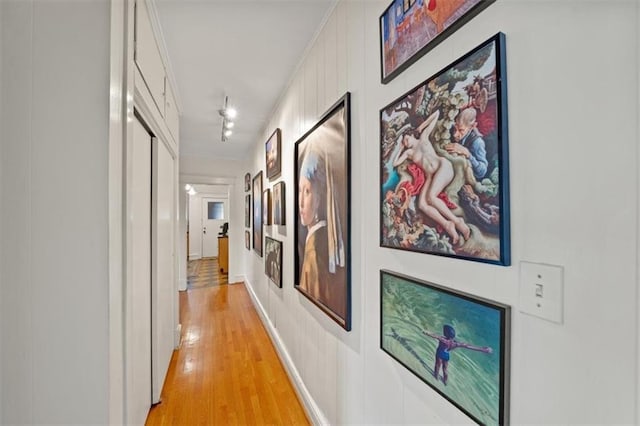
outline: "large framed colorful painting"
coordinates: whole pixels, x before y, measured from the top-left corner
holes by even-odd
[[[263,172],[261,171],[254,176],[252,183],[253,216],[253,248],[262,258],[263,252],[263,231],[262,216],[263,212],[262,199]]]
[[[503,425],[509,422],[510,307],[499,303],[449,289],[427,282],[389,271],[382,270],[380,274],[381,315],[380,338],[381,349],[413,373],[420,379],[478,423],[485,425]]]
[[[510,242],[506,71],[503,34],[499,33],[388,105],[380,111],[381,205],[380,246],[420,252],[502,265],[510,265]]]
[[[294,213],[295,221],[294,232],[295,254],[295,288],[347,331],[351,329],[350,288],[350,105],[350,94],[346,92],[320,119],[317,123],[295,143],[295,191]]]
[[[496,0],[394,0],[381,15],[379,20],[381,61],[381,80],[385,85],[417,60],[490,5]]]
[[[269,236],[265,236],[265,273],[271,281],[281,288],[282,288],[282,242],[271,238]]]

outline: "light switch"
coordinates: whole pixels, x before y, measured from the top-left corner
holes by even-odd
[[[563,320],[563,268],[559,266],[521,261],[520,264],[520,311],[554,322],[562,324]]]

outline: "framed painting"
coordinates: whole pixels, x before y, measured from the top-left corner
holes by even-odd
[[[278,127],[269,138],[265,144],[266,173],[268,179],[272,179],[280,174],[281,170],[281,131]]]
[[[263,209],[262,216],[263,214],[263,223],[266,227],[272,224],[271,209],[271,192],[268,188],[263,191],[263,199],[262,203]]]
[[[245,246],[247,250],[250,250],[251,248],[251,235],[250,231],[245,231]]]
[[[278,240],[273,239],[266,235],[265,240],[265,273],[271,281],[281,288],[282,288],[282,242]]]
[[[381,183],[380,246],[420,252],[502,265],[510,265],[510,241],[506,69],[504,53],[504,35],[499,33],[388,105],[380,111],[380,179]]]
[[[382,270],[380,276],[381,315],[380,336],[380,348],[479,424],[488,425],[503,425],[509,423],[510,307],[393,272]]]
[[[244,188],[245,192],[246,192],[250,191],[251,187],[251,177],[250,173],[246,173],[244,179]]]
[[[381,62],[381,78],[383,85],[389,82],[426,53],[437,45],[496,0],[394,0],[380,16],[379,23]]]
[[[245,227],[250,227],[251,215],[251,196],[252,195],[248,194],[245,197]]]
[[[274,185],[272,198],[273,204],[273,225],[285,225],[285,182],[280,182]]]
[[[351,326],[350,273],[350,96],[348,92],[331,107],[310,130],[295,143],[295,180],[296,184],[294,208],[295,225],[294,230],[295,256],[295,288],[316,305],[348,332]]]
[[[263,231],[262,216],[263,212],[262,199],[262,189],[263,181],[262,183],[263,172],[261,171],[255,175],[252,182],[253,216],[253,248],[262,258],[263,252]]]

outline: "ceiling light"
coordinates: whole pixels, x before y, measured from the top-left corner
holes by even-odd
[[[225,114],[227,118],[232,119],[236,117],[237,116],[237,112],[234,108],[230,107],[226,109],[226,114]]]
[[[224,104],[222,109],[218,110],[219,115],[222,117],[221,140],[223,142],[227,141],[227,138],[233,133],[228,129],[234,128],[234,123],[230,120],[237,116],[237,111],[233,108],[228,106],[228,96],[225,96],[224,100]]]

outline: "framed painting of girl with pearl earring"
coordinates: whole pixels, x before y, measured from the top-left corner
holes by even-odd
[[[295,143],[295,225],[294,229],[295,253],[295,288],[347,331],[351,330],[350,262],[350,95],[348,92],[331,107],[310,130]]]

